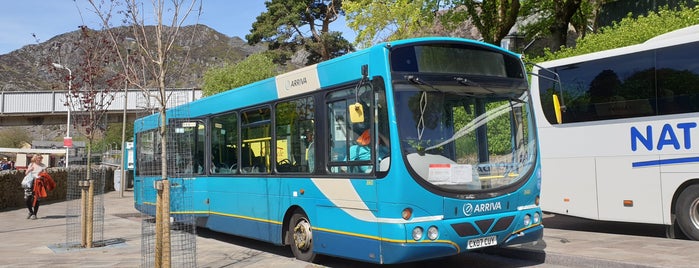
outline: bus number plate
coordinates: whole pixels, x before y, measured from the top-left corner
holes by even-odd
[[[473,249],[485,247],[493,246],[497,245],[497,237],[495,236],[489,236],[487,237],[477,238],[469,240],[468,241],[467,245],[467,249]]]

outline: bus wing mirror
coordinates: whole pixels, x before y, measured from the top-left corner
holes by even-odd
[[[359,90],[362,85],[366,83],[370,86],[372,85],[367,81],[368,75],[368,65],[362,65],[360,70],[362,77],[355,89],[355,95],[356,103],[349,105],[349,109],[350,121],[352,123],[364,123],[364,116],[363,105],[359,101]]]
[[[349,109],[350,119],[351,123],[363,123],[364,121],[364,115],[363,106],[358,101],[357,103],[349,105]]]
[[[560,88],[561,98],[563,94],[563,89],[560,77],[555,71],[549,69],[534,63],[527,63],[528,65],[532,65],[537,68],[541,70],[545,70],[553,75],[553,77],[548,77],[548,76],[533,72],[529,74],[537,77],[551,81],[554,83],[552,98],[554,110],[555,115],[557,124],[562,124],[562,114],[566,109],[565,103],[562,102],[563,99],[559,98],[559,96],[556,92],[555,85],[559,85]]]

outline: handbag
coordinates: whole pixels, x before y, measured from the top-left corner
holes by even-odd
[[[27,189],[31,188],[33,183],[34,179],[31,173],[28,173],[23,179],[21,183],[22,187],[26,189]]]

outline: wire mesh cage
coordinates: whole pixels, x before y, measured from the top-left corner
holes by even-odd
[[[104,207],[104,193],[107,170],[106,168],[92,168],[90,169],[86,166],[75,165],[67,168],[67,190],[66,199],[67,203],[66,212],[66,246],[72,249],[79,249],[96,246],[100,245],[99,241],[103,241],[104,219],[105,212]]]
[[[193,209],[192,192],[193,180],[190,176],[184,176],[181,167],[185,166],[194,167],[193,155],[195,152],[188,141],[194,138],[195,133],[174,131],[174,128],[168,125],[167,130],[166,142],[167,182],[164,184],[160,175],[155,175],[156,179],[154,184],[163,183],[169,190],[169,196],[163,196],[164,201],[169,201],[165,208],[169,207],[169,219],[161,219],[169,223],[169,230],[166,238],[158,235],[158,227],[157,216],[156,204],[143,206],[141,222],[142,267],[155,267],[157,263],[164,262],[163,258],[167,258],[166,262],[172,267],[196,267],[196,219],[191,213]],[[162,161],[153,161],[136,167],[144,173],[151,174],[161,174],[162,166]],[[168,113],[168,117],[177,118],[189,118],[188,108],[180,106]],[[140,196],[154,197],[158,195],[154,185],[144,185],[138,189]],[[178,96],[170,96],[170,101]],[[182,103],[179,99],[174,101]],[[155,157],[161,157],[158,153]],[[164,244],[162,240],[166,240]]]

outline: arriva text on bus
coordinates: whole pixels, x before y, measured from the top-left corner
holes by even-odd
[[[670,146],[676,150],[682,148],[689,149],[693,146],[691,145],[692,129],[697,128],[697,122],[687,122],[685,123],[678,123],[674,126],[670,124],[664,124],[657,135],[658,136],[654,136],[657,130],[651,125],[646,126],[645,132],[643,132],[637,128],[632,126],[630,130],[631,140],[631,147],[632,151],[637,151],[639,143],[649,151],[653,151],[654,149],[663,150],[666,146]]]

